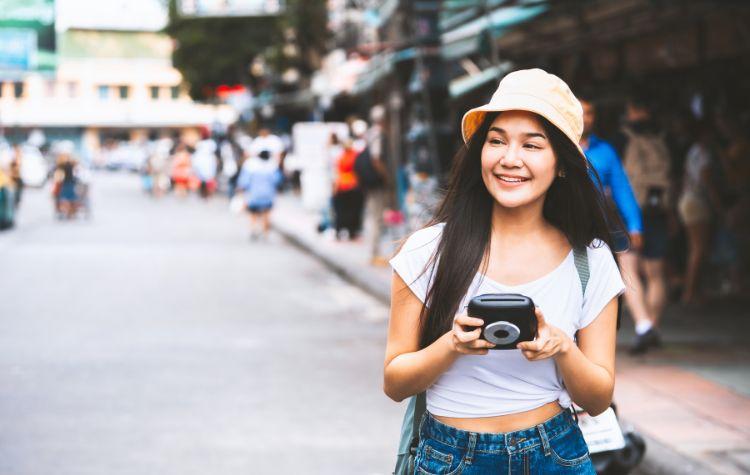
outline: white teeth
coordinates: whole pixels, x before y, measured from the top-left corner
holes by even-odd
[[[510,178],[506,177],[498,176],[499,179],[506,182],[513,183],[519,183],[527,180],[525,179]]]

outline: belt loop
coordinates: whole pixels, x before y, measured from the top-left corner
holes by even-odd
[[[545,429],[542,423],[536,426],[539,432],[545,456],[549,456],[551,451],[548,437]]]
[[[466,459],[466,463],[470,465],[472,461],[477,438],[477,433],[471,432],[469,435],[469,439],[467,449]]]

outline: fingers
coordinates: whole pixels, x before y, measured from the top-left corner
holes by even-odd
[[[454,330],[454,335],[457,340],[461,343],[468,343],[478,339],[481,335],[481,328],[478,328],[472,331],[467,332],[457,329]]]
[[[485,340],[475,340],[475,341],[465,344],[456,345],[456,349],[459,353],[469,355],[486,355],[489,351],[489,349],[493,348],[495,345]]]
[[[496,345],[484,340],[480,339],[483,320],[478,318],[471,317],[462,314],[456,316],[454,320],[453,337],[453,345],[456,351],[462,354],[473,355],[482,355],[487,354],[488,350]]]
[[[525,358],[530,361],[536,361],[548,358],[554,356],[557,352],[558,343],[548,338],[541,339],[530,342],[523,342],[518,344],[516,348],[520,349]]]
[[[466,327],[481,327],[484,322],[482,319],[468,316],[469,315],[459,314],[454,318],[454,323]]]

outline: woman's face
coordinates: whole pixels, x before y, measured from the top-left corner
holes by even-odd
[[[500,206],[506,208],[516,208],[534,203],[543,199],[556,176],[556,156],[541,122],[534,113],[523,111],[506,111],[497,116],[491,125],[483,145],[481,156],[482,177],[486,188]]]

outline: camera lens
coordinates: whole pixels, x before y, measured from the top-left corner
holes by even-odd
[[[496,330],[498,331],[494,332],[494,337],[496,338],[503,339],[508,337],[509,335],[509,333],[505,330]]]
[[[488,341],[497,345],[506,345],[514,343],[520,336],[520,329],[515,325],[506,321],[500,321],[488,324],[484,332],[484,338]]]

